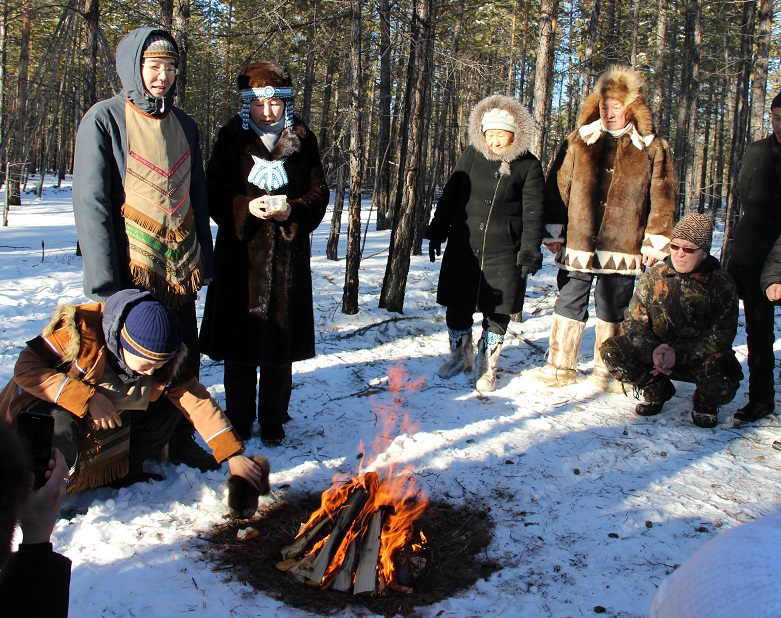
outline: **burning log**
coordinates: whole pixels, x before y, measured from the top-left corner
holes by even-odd
[[[358,540],[354,539],[350,544],[347,551],[341,567],[338,572],[331,586],[332,589],[342,592],[348,592],[352,585],[355,565],[358,555]]]
[[[332,523],[327,514],[324,514],[321,520],[314,525],[304,534],[297,537],[293,543],[287,546],[282,549],[282,555],[284,559],[295,559],[302,555],[306,550],[320,534],[324,532],[326,527]]]
[[[361,487],[356,487],[351,494],[344,507],[339,513],[326,543],[319,553],[311,568],[310,572],[306,577],[317,584],[321,583],[334,555],[354,521],[361,511],[369,498],[369,493]]]
[[[366,531],[363,536],[358,566],[356,570],[355,581],[353,588],[353,594],[374,593],[377,587],[377,567],[381,543],[382,524],[386,513],[393,507],[382,507],[372,514]]]

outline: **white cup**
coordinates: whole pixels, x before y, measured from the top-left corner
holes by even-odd
[[[267,212],[281,212],[286,210],[287,206],[286,195],[267,195],[264,200],[266,207]]]

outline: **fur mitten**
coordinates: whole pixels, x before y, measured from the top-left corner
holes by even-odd
[[[262,473],[259,489],[255,489],[249,482],[239,475],[231,475],[228,480],[228,504],[230,515],[233,519],[248,519],[252,517],[257,509],[259,496],[268,494],[270,490],[269,479],[270,466],[268,460],[260,455],[255,455],[249,458],[261,467]]]

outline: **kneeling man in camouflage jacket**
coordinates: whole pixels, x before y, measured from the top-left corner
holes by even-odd
[[[696,383],[691,419],[697,426],[711,428],[717,425],[719,408],[733,400],[743,374],[732,348],[738,321],[738,297],[734,281],[720,266],[718,260],[710,255],[712,228],[709,217],[699,214],[689,214],[682,218],[672,231],[670,245],[671,255],[646,271],[639,280],[624,320],[624,334],[608,339],[600,349],[604,362],[616,379],[633,384],[643,393],[644,400],[637,405],[636,414],[650,416],[660,413],[665,402],[671,399],[676,392],[671,380]]]

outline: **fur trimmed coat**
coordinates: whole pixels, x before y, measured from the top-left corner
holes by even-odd
[[[437,300],[440,305],[490,313],[511,314],[521,311],[525,293],[525,280],[521,276],[521,267],[525,266],[534,271],[541,267],[542,259],[540,248],[543,234],[544,178],[540,162],[529,151],[534,123],[525,108],[509,97],[494,95],[479,102],[471,114],[469,128],[470,144],[459,159],[438,203],[432,220],[424,236],[436,245],[447,241],[438,283]],[[492,108],[499,108],[511,113],[518,129],[508,149],[500,155],[494,154],[488,147],[481,128],[482,116]]]
[[[271,153],[252,129],[242,129],[241,117],[237,115],[220,130],[206,172],[210,217],[219,225],[215,247],[216,277],[208,289],[200,336],[201,350],[214,360],[228,360],[264,365],[281,365],[314,357],[314,323],[309,234],[316,229],[324,217],[329,198],[316,137],[297,116],[291,128],[285,129]],[[265,191],[247,180],[254,164],[253,156],[269,160],[287,159],[283,163],[289,182],[274,193],[286,195],[292,212],[286,221],[262,220],[249,213],[248,204],[254,198],[265,195]]]
[[[182,365],[188,351],[183,347],[172,361],[152,376],[134,374],[122,363],[119,342],[119,331],[132,305],[152,297],[147,291],[123,290],[113,295],[106,303],[90,303],[60,306],[40,336],[32,340],[20,354],[14,369],[14,377],[0,393],[0,422],[10,422],[20,413],[40,401],[52,403],[81,418],[86,417],[93,395],[98,391],[114,402],[121,401],[127,405],[122,409],[146,409],[150,403],[165,397],[190,421],[212,451],[216,460],[221,462],[244,450],[243,444],[218,405],[203,385],[194,377],[178,381],[172,378],[177,374],[176,365]],[[109,388],[103,380],[110,371],[120,377]]]
[[[579,127],[568,136],[558,152],[549,173],[546,188],[547,205],[545,219],[547,235],[544,243],[563,242],[562,250],[557,254],[555,263],[559,268],[595,274],[618,274],[634,276],[642,274],[641,261],[645,254],[662,260],[669,252],[669,240],[674,221],[676,187],[670,149],[667,141],[653,134],[652,114],[641,98],[626,107],[627,120],[632,126],[631,130],[616,139],[601,129],[599,113],[600,94],[593,93],[585,100],[579,121]],[[609,141],[617,140],[613,167],[604,171],[603,162]],[[601,172],[612,174],[604,201],[600,198],[606,180]]]

